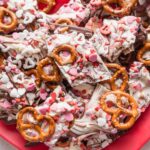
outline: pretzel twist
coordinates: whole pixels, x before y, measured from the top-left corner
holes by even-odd
[[[36,110],[32,107],[27,107],[19,111],[17,118],[17,128],[18,130],[21,134],[27,141],[34,142],[44,142],[45,140],[53,135],[55,131],[55,123],[53,119],[49,116],[39,115]],[[24,121],[23,120],[24,115],[28,113],[30,113],[34,116],[33,117],[36,121],[36,123],[34,123],[27,121],[26,122]],[[46,132],[44,132],[40,125],[41,122],[45,120],[49,124],[48,129]],[[33,130],[37,132],[39,134],[35,136],[30,135],[32,134],[27,134],[27,130]]]
[[[106,112],[112,115],[112,123],[114,126],[115,127],[120,130],[126,130],[132,127],[135,122],[138,115],[137,107],[138,107],[136,102],[132,96],[124,92],[120,91],[112,91],[105,93],[100,99],[100,104],[102,109]],[[112,94],[116,96],[117,98],[116,103],[116,107],[118,108],[111,108],[107,106],[106,99],[108,95],[112,95]],[[127,98],[131,107],[132,107],[131,110],[127,109],[128,108],[123,108],[122,104],[121,97],[123,97]],[[123,113],[130,117],[128,121],[124,123],[121,123],[119,120],[119,116]]]
[[[137,56],[138,61],[142,62],[144,65],[149,66],[150,66],[150,59],[148,60],[144,60],[143,58],[144,52],[145,54],[148,50],[150,53],[150,41],[149,43],[145,43],[144,47],[139,50]]]
[[[47,5],[45,8],[44,7],[42,11],[46,13],[50,13],[49,12],[53,7],[53,5],[54,7],[56,3],[55,0],[36,0],[40,3],[42,3]]]
[[[77,57],[77,53],[74,47],[70,45],[66,44],[62,44],[64,45],[59,46],[54,49],[52,53],[52,57],[59,63],[59,65],[63,66],[64,65],[71,64],[75,62]],[[59,53],[62,51],[66,51],[70,52],[71,55],[69,60],[68,58],[66,61],[62,59],[59,55]]]
[[[17,24],[18,24],[16,15],[11,11],[9,9],[2,7],[0,7],[0,32],[4,33],[8,33],[12,31],[16,28]],[[9,24],[5,24],[3,21],[3,20],[5,16],[9,16],[11,18],[11,22]]]
[[[61,81],[61,77],[60,72],[58,68],[54,62],[51,58],[46,57],[46,58],[41,60],[37,65],[37,70],[42,79],[49,82],[56,82],[57,83]],[[43,67],[47,65],[52,65],[53,69],[52,73],[49,75],[43,70]]]
[[[125,0],[102,0],[102,4],[105,11],[110,14],[114,16],[119,16],[117,15],[121,16],[128,15],[131,11],[131,10],[135,5],[137,2],[137,0],[131,0],[129,1]],[[122,9],[115,9],[111,7],[111,3],[112,4],[114,3],[118,4],[121,8]]]
[[[112,77],[112,78],[106,81],[105,82],[110,84],[111,88],[111,90],[116,91],[114,90],[119,90],[124,91],[126,89],[128,82],[128,74],[125,68],[120,66],[121,65],[110,63],[112,64],[106,64],[106,66],[110,69],[117,69],[117,70]],[[116,80],[119,76],[120,75],[122,75],[122,81],[123,81],[120,87],[118,88],[115,82]]]

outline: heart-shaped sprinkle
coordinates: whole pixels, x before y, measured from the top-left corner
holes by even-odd
[[[35,90],[36,86],[35,88],[35,84],[29,84],[27,88],[27,91],[31,91],[30,92]]]
[[[42,114],[45,115],[49,110],[49,105],[45,104],[44,105],[37,107],[38,111]]]
[[[48,94],[49,93],[44,92],[46,93],[40,93],[40,97],[43,101],[44,100],[47,98]]]
[[[50,94],[51,99],[55,100],[57,95],[55,94],[57,93],[53,92]]]
[[[76,76],[78,73],[76,68],[72,68],[69,70],[69,74],[73,76]]]
[[[67,122],[73,121],[74,117],[72,113],[68,113],[64,115],[64,116],[66,120],[67,121],[69,121]]]
[[[127,21],[130,25],[131,24],[137,19],[133,16],[129,16],[127,19]]]
[[[98,61],[97,60],[97,55],[95,54],[91,54],[89,57],[89,61],[94,62]]]

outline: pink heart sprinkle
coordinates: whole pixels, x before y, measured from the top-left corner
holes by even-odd
[[[57,95],[55,94],[57,93],[53,92],[50,94],[51,99],[55,100]]]
[[[0,104],[0,106],[6,109],[11,108],[11,106],[9,102],[5,101],[5,102]]]
[[[70,122],[71,121],[73,121],[74,117],[72,114],[73,113],[68,113],[64,115],[65,119]]]
[[[75,76],[78,74],[78,73],[76,68],[72,68],[69,70],[69,74]]]
[[[131,16],[127,18],[127,22],[130,24],[132,24],[135,20],[136,18],[133,16]]]
[[[38,110],[41,114],[45,115],[47,111],[48,113],[49,109],[49,106],[47,105],[42,105],[44,106],[40,106],[38,109]]]
[[[89,57],[89,61],[94,62],[98,61],[97,60],[97,55],[95,54],[91,54]]]
[[[14,39],[18,39],[19,38],[19,34],[15,32],[14,34],[13,32],[13,37]]]
[[[30,84],[27,89],[27,91],[31,91],[35,90],[35,85],[34,84]]]
[[[48,94],[46,93],[40,93],[40,96],[42,100],[45,100]]]

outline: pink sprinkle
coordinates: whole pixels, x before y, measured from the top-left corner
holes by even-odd
[[[72,68],[69,70],[69,74],[75,76],[78,74],[78,73],[76,68]]]
[[[11,108],[11,106],[9,102],[5,101],[4,103],[0,103],[0,106],[6,109]]]
[[[104,35],[109,35],[111,32],[110,27],[108,25],[104,25],[100,28],[100,32]]]
[[[46,92],[44,88],[41,88],[40,91],[40,93],[45,93]]]
[[[45,115],[49,110],[49,106],[48,105],[44,105],[39,107],[38,108],[38,112],[39,110],[41,114]]]
[[[50,98],[48,99],[47,99],[45,103],[51,104],[54,103],[55,100],[51,98]]]
[[[30,84],[27,89],[27,91],[31,91],[35,90],[35,85],[34,84]]]
[[[144,106],[141,110],[141,112],[145,112],[146,108]]]
[[[72,114],[73,113],[68,113],[64,115],[65,118],[68,122],[73,121],[74,117]]]
[[[98,61],[97,60],[97,55],[95,54],[91,54],[89,57],[89,61],[94,62]]]
[[[19,34],[15,32],[14,34],[13,32],[13,37],[14,39],[18,39],[19,38]]]
[[[55,94],[57,93],[53,92],[50,94],[50,97],[54,100],[55,100],[57,95]]]
[[[132,24],[135,20],[136,18],[133,16],[131,16],[127,18],[127,22],[130,24]]]
[[[40,96],[42,100],[45,100],[46,99],[48,94],[46,92],[44,93],[40,93]]]
[[[132,87],[136,90],[141,91],[142,89],[142,87],[140,83],[135,85]]]

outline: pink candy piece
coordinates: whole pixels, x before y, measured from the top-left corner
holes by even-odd
[[[134,89],[140,91],[142,90],[142,88],[141,84],[137,84],[133,86]]]
[[[89,57],[89,61],[94,62],[98,61],[97,60],[97,55],[95,54],[91,54]]]
[[[72,114],[73,113],[68,113],[64,115],[65,118],[68,122],[73,121],[74,117]]]
[[[45,90],[46,89],[41,89],[40,91],[40,95],[41,99],[45,100],[48,94]]]
[[[14,39],[18,39],[19,38],[19,34],[15,32],[15,33],[12,34]]]
[[[110,29],[108,25],[104,25],[100,28],[100,32],[104,35],[109,35],[111,33]]]
[[[27,91],[31,91],[35,90],[35,85],[34,84],[30,84],[27,89]]]
[[[135,21],[136,17],[132,16],[130,16],[127,18],[127,22],[130,24],[131,24]]]
[[[72,68],[69,70],[69,74],[73,76],[76,76],[78,73],[76,68]]]
[[[11,106],[9,102],[5,101],[4,103],[0,103],[0,106],[4,108],[4,109],[8,109],[12,107]]]
[[[40,96],[42,100],[45,100],[46,99],[48,94],[46,92],[44,93],[40,93]]]
[[[57,95],[55,94],[57,93],[53,92],[50,94],[51,99],[55,100]]]
[[[42,114],[45,115],[49,110],[49,106],[48,105],[45,105],[38,107],[38,111]]]

